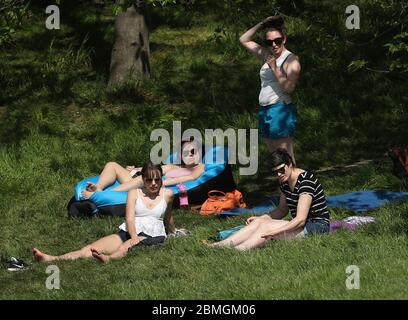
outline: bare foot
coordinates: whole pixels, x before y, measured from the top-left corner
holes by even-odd
[[[99,185],[90,181],[87,181],[86,184],[86,188],[84,188],[88,191],[95,192],[102,191],[101,187],[97,186]]]
[[[232,242],[225,242],[225,240],[214,242],[212,242],[212,243],[207,240],[202,240],[202,243],[207,246],[210,247],[214,248],[223,247],[234,247],[234,243]]]
[[[88,181],[86,184],[86,190],[91,192],[95,192],[102,191],[102,189],[101,188],[96,185],[98,184],[93,183]]]
[[[207,246],[210,247],[214,247],[218,246],[215,244],[217,244],[216,242],[212,243],[211,243],[207,240],[202,240],[202,243]]]
[[[88,199],[95,193],[90,191],[84,190],[80,192],[82,193],[81,194],[84,199]]]
[[[106,255],[98,252],[96,249],[91,248],[92,256],[97,259],[101,262],[103,263],[107,263],[109,260],[109,256]]]
[[[32,251],[35,260],[40,262],[44,262],[51,261],[55,260],[55,257],[53,256],[42,253],[41,251],[35,248],[33,248]]]
[[[98,192],[103,190],[96,184],[92,182],[88,181],[86,184],[86,186],[85,190],[82,191],[81,194],[84,199],[88,199],[92,196],[94,192]]]

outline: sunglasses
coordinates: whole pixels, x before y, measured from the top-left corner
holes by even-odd
[[[195,154],[195,150],[194,148],[189,150],[184,150],[182,154],[184,158],[185,157],[191,155],[189,154],[193,155]]]
[[[272,46],[274,42],[277,46],[280,46],[283,42],[283,38],[281,37],[271,40],[272,39],[267,39],[265,40],[265,44],[268,46]]]
[[[145,181],[150,184],[154,182],[153,181],[157,184],[158,184],[160,183],[162,179],[160,178],[146,178]]]
[[[277,169],[272,171],[272,173],[273,175],[284,174],[286,170],[285,167],[287,166],[284,164],[283,166]]]

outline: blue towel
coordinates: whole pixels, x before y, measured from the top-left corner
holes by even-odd
[[[360,192],[355,192],[326,197],[328,207],[339,207],[358,212],[364,212],[369,210],[378,208],[381,206],[393,201],[408,199],[408,192],[373,191],[358,191]],[[266,201],[255,207],[250,209],[242,208],[238,208],[218,213],[220,215],[238,215],[242,214],[259,215],[267,214],[275,209],[279,202],[279,197],[271,197]]]
[[[235,208],[227,211],[219,212],[218,215],[236,215],[245,214],[258,215],[262,215],[268,213],[272,211],[276,208],[279,203],[279,196],[275,197],[268,197],[266,201],[263,202],[259,205],[252,208]]]
[[[356,192],[327,197],[326,196],[327,205],[330,207],[339,207],[349,209],[353,211],[360,212],[364,212],[369,210],[378,208],[388,203],[393,201],[402,200],[408,198],[408,192],[401,192],[379,191],[360,191]]]

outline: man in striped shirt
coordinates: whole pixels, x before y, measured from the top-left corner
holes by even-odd
[[[273,169],[273,173],[278,176],[281,192],[280,201],[279,205],[274,211],[267,215],[251,217],[247,219],[247,226],[241,229],[236,233],[229,237],[219,242],[214,243],[210,246],[231,246],[239,250],[245,250],[264,246],[268,240],[275,239],[290,239],[306,235],[310,235],[329,232],[329,214],[323,189],[317,177],[312,173],[294,166],[292,158],[285,149],[277,149],[271,153],[271,162]],[[290,221],[282,220],[290,211],[292,218]]]

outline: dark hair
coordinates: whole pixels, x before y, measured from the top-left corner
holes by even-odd
[[[293,160],[291,156],[289,154],[286,149],[280,148],[278,148],[271,153],[271,158],[270,162],[272,167],[276,167],[280,165],[281,164],[285,164],[289,166],[291,164],[294,166]]]
[[[273,16],[272,18],[267,21],[263,23],[263,28],[265,36],[267,32],[272,31],[277,31],[281,33],[285,38],[286,36],[286,32],[284,24],[284,20],[282,16]]]
[[[161,178],[163,175],[163,173],[162,168],[160,164],[154,164],[150,161],[144,165],[141,171],[141,173],[143,180],[150,178],[154,178],[158,176]]]
[[[181,149],[184,145],[184,144],[192,142],[199,143],[202,141],[194,139],[194,136],[190,136],[190,137],[186,139],[182,139],[181,142]]]
[[[197,147],[200,147],[201,145],[201,158],[203,158],[204,152],[204,148],[202,144],[201,139],[197,139],[197,140],[192,136],[191,135],[188,139],[184,139],[181,141],[180,148],[180,155],[178,155],[179,159],[182,163],[183,164],[185,164],[182,155],[182,153],[184,145],[188,143],[195,143]]]

